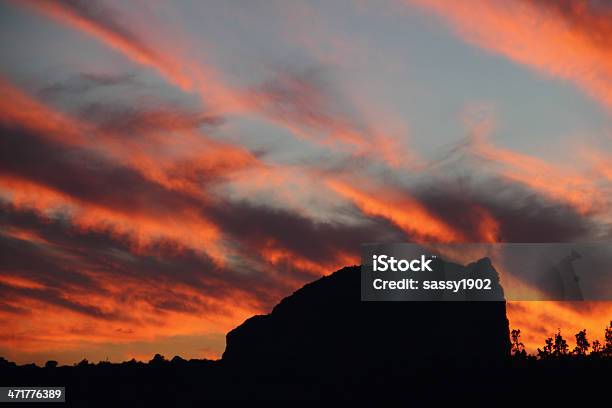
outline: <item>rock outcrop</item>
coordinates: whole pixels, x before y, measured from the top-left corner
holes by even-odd
[[[360,267],[354,266],[345,268],[304,286],[278,304],[270,314],[254,316],[227,334],[227,345],[222,360],[225,364],[259,372],[328,372],[351,375],[356,373],[377,370],[387,373],[436,367],[478,367],[504,364],[510,354],[509,329],[504,301],[450,302],[446,301],[420,302],[361,302],[360,297]],[[498,275],[487,258],[465,267],[479,272],[479,276],[493,276],[495,284],[499,285]]]

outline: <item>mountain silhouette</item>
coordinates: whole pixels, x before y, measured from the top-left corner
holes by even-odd
[[[360,266],[347,267],[306,285],[281,301],[269,314],[252,317],[228,333],[226,348],[220,361],[175,358],[168,360],[158,354],[148,363],[133,361],[121,363],[102,362],[91,364],[85,361],[73,366],[59,366],[51,361],[42,368],[31,364],[19,366],[0,357],[0,384],[12,386],[65,385],[67,404],[74,406],[192,406],[212,400],[402,400],[415,404],[482,400],[497,406],[502,395],[515,394],[523,397],[544,393],[548,401],[564,397],[569,392],[580,393],[587,388],[591,394],[605,394],[612,360],[597,357],[536,360],[532,358],[510,359],[509,325],[506,316],[506,306],[496,270],[488,258],[466,265],[443,264],[449,274],[460,273],[470,277],[490,277],[495,284],[494,297],[473,292],[466,294],[471,301],[414,301],[400,302],[360,301]],[[562,396],[556,391],[561,381],[572,385]]]
[[[267,315],[254,316],[227,334],[227,345],[221,361],[231,365],[258,370],[288,370],[292,367],[298,367],[303,371],[317,371],[323,366],[337,373],[353,373],[361,367],[386,369],[384,370],[427,367],[434,361],[465,367],[484,364],[502,364],[510,356],[509,328],[504,301],[471,302],[430,301],[384,302],[362,302],[360,296],[360,266],[346,268],[306,285],[282,301]],[[479,276],[495,276],[493,281],[498,286],[499,279],[489,260],[485,258],[464,268],[452,263],[455,269],[463,269],[464,276],[471,277],[476,270]]]

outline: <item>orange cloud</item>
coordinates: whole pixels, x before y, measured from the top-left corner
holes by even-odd
[[[0,78],[0,123],[4,125],[25,127],[45,134],[58,141],[74,144],[84,144],[87,142],[82,131],[82,124],[59,112],[53,110],[42,104],[14,86],[4,78]]]
[[[37,11],[77,30],[88,34],[110,48],[115,49],[136,64],[153,68],[171,83],[186,91],[196,91],[205,105],[216,112],[226,114],[255,113],[274,123],[287,129],[295,136],[320,144],[330,149],[360,156],[376,157],[392,167],[398,167],[406,162],[406,156],[415,159],[415,153],[406,151],[393,138],[375,129],[366,128],[356,124],[355,118],[337,110],[332,97],[302,78],[290,74],[279,72],[273,82],[282,88],[238,89],[228,84],[215,67],[195,62],[184,57],[169,49],[159,50],[159,43],[154,47],[118,21],[112,10],[91,7],[84,3],[65,4],[46,0],[28,0],[22,3]]]
[[[528,1],[520,0],[500,1],[478,0],[459,1],[431,0],[407,0],[408,3],[433,11],[448,21],[460,37],[469,42],[494,53],[499,54],[547,75],[574,83],[587,94],[600,102],[608,109],[612,109],[612,45],[609,40],[612,36],[612,27],[609,10],[599,9],[583,1]]]
[[[336,271],[348,265],[354,265],[360,262],[359,257],[355,254],[342,253],[341,251],[334,255],[332,262],[317,262],[300,255],[292,251],[282,247],[282,245],[274,243],[273,240],[269,240],[260,250],[263,258],[276,268],[282,267],[285,263],[298,270],[307,272],[314,279],[320,276],[322,271]],[[288,282],[293,286],[302,283],[301,280],[294,279]]]
[[[37,363],[41,364],[57,355],[68,353],[72,354],[70,360],[60,359],[63,363],[76,362],[85,357],[95,362],[96,355],[91,355],[87,348],[99,348],[97,356],[100,360],[108,356],[98,354],[104,350],[113,354],[113,347],[124,352],[130,349],[130,344],[144,341],[156,344],[166,338],[188,335],[212,333],[219,334],[227,332],[235,326],[235,322],[244,320],[252,315],[252,308],[244,304],[240,305],[236,302],[209,300],[211,306],[224,308],[224,313],[207,313],[203,311],[191,314],[178,311],[170,311],[162,312],[152,309],[141,297],[143,293],[163,299],[164,293],[148,287],[143,282],[127,283],[119,292],[104,296],[93,293],[82,294],[88,304],[101,304],[103,308],[121,309],[123,319],[112,321],[104,320],[74,312],[68,309],[33,300],[23,297],[15,300],[19,308],[28,311],[27,318],[0,310],[5,329],[0,338],[0,346],[3,356],[22,362],[28,362],[26,355],[34,355]],[[195,345],[182,348],[179,341],[172,348],[174,354],[202,358],[202,354],[193,355],[196,349]],[[219,342],[207,353],[206,357],[219,358],[223,350],[224,342]],[[202,296],[192,291],[183,291],[179,295],[190,299],[196,296],[203,302]],[[120,358],[128,359],[132,356],[113,355],[115,361]],[[139,294],[135,299],[131,299],[128,293]],[[171,290],[178,291],[174,286]]]
[[[459,242],[465,239],[462,234],[432,214],[421,204],[406,193],[399,193],[388,189],[378,188],[367,191],[356,188],[342,181],[330,179],[327,183],[328,187],[340,196],[352,202],[365,214],[372,216],[382,217],[389,220],[406,232],[409,236],[417,238],[421,242],[431,241],[438,242]]]
[[[125,135],[130,130],[114,129],[107,129],[57,111],[41,103],[0,77],[0,120],[6,125],[15,126],[34,131],[41,135],[69,145],[85,147],[97,150],[120,162],[139,170],[144,176],[171,189],[186,191],[202,196],[202,188],[197,182],[198,174],[217,175],[229,175],[230,171],[252,167],[261,167],[262,163],[244,148],[210,138],[197,129],[193,120],[162,110],[151,113],[144,112],[132,120],[138,121],[130,125],[139,127],[137,135]]]
[[[149,180],[170,190],[188,193],[204,203],[208,200],[199,180],[200,176],[213,177],[227,173],[232,169],[257,166],[257,160],[245,150],[208,139],[192,131],[182,131],[182,138],[173,138],[172,157],[160,157],[171,142],[167,140],[157,140],[154,149],[143,150],[140,142],[98,129],[94,125],[71,117],[49,108],[4,81],[0,81],[0,93],[4,96],[0,105],[0,119],[5,126],[34,132],[39,136],[49,139],[61,151],[76,147],[92,152],[97,151],[104,157],[115,160],[117,166],[127,165]],[[153,241],[162,237],[183,243],[191,248],[204,248],[220,262],[223,258],[220,251],[213,249],[221,234],[199,209],[184,210],[179,214],[166,214],[171,218],[170,222],[161,217],[159,212],[147,214],[147,206],[140,208],[112,208],[94,200],[89,202],[43,184],[34,179],[4,174],[0,176],[0,187],[9,194],[14,205],[28,206],[45,213],[58,209],[71,208],[74,222],[82,228],[101,229],[110,229],[122,234],[133,234],[135,247],[145,248]],[[157,208],[152,204],[149,209]],[[98,142],[92,145],[92,140]]]
[[[195,209],[191,211],[186,209],[179,213],[161,214],[154,210],[150,211],[125,208],[124,209],[108,207],[71,196],[33,181],[0,175],[0,191],[11,197],[11,203],[19,209],[34,209],[43,214],[69,211],[71,223],[77,228],[108,233],[123,237],[131,237],[132,250],[138,253],[149,253],[151,246],[161,239],[167,239],[190,248],[201,250],[220,262],[224,260],[225,256],[219,247],[220,232],[217,227],[209,222]]]
[[[497,147],[484,140],[474,142],[472,146],[472,152],[478,156],[500,165],[499,174],[508,179],[522,184],[556,201],[569,204],[582,214],[606,212],[608,206],[606,197],[597,185],[597,180],[587,174],[580,174],[579,170],[560,167],[549,163],[542,159],[510,150]]]
[[[185,90],[190,89],[192,82],[190,78],[182,72],[179,64],[162,56],[142,42],[136,34],[121,26],[114,20],[115,16],[108,12],[102,12],[99,8],[90,6],[85,2],[73,2],[69,4],[61,2],[42,0],[27,0],[20,3],[28,6],[35,10],[98,38],[110,47],[119,51],[138,63],[153,68],[170,81]]]

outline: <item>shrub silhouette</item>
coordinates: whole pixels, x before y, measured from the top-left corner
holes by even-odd
[[[165,358],[165,357],[159,354],[155,354],[152,360],[149,361],[149,364],[153,366],[159,366],[169,362]]]
[[[58,362],[54,360],[50,360],[46,362],[45,367],[46,368],[53,368],[57,367],[58,363]]]
[[[538,356],[540,359],[546,359],[550,358],[553,354],[553,339],[549,336],[545,341],[545,345],[542,349],[538,348],[537,350]]]
[[[597,355],[601,354],[602,350],[601,342],[598,340],[594,340],[592,344],[592,348],[591,355]]]

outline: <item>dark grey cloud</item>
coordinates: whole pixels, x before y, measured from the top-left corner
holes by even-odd
[[[110,231],[94,231],[73,227],[64,220],[49,218],[31,210],[18,209],[8,204],[3,204],[0,208],[0,274],[10,277],[23,278],[41,285],[41,288],[24,288],[5,284],[0,287],[5,305],[3,309],[21,313],[16,306],[20,298],[29,298],[67,308],[76,312],[107,319],[122,319],[125,311],[107,312],[94,306],[69,301],[62,295],[71,293],[110,296],[119,304],[129,304],[136,301],[143,301],[159,312],[176,311],[187,313],[228,313],[210,300],[222,300],[241,291],[246,299],[253,294],[275,293],[275,288],[282,284],[275,282],[264,274],[251,274],[246,271],[219,267],[207,256],[166,240],[160,240],[149,248],[146,254],[135,252],[128,239]],[[125,292],[109,294],[103,287],[106,282],[126,282]],[[204,297],[188,296],[174,288],[181,285],[190,287]],[[10,233],[13,231],[37,234],[36,242]],[[273,300],[262,296],[257,302],[269,302]]]
[[[148,180],[134,169],[118,163],[96,151],[85,148],[71,146],[56,142],[24,129],[5,127],[0,129],[2,136],[0,140],[0,174],[34,181],[82,201],[133,214],[141,212],[162,215],[199,205],[195,199],[181,193],[167,190],[161,186]]]
[[[363,136],[368,132],[368,126],[355,108],[343,94],[339,86],[339,81],[332,78],[331,73],[322,66],[315,66],[306,69],[288,66],[276,66],[273,71],[273,76],[250,90],[249,95],[252,100],[264,113],[281,121],[300,126],[311,131],[317,131],[322,136],[341,129],[346,132],[350,131]]]
[[[84,93],[104,88],[119,86],[142,86],[135,73],[112,74],[106,73],[79,73],[64,80],[55,82],[42,88],[37,94],[44,99],[53,100],[63,97],[78,98],[82,97]]]
[[[82,72],[44,87],[38,92],[40,97],[54,105],[60,105],[78,118],[96,126],[110,136],[140,138],[151,132],[159,133],[180,130],[195,130],[202,129],[207,131],[220,126],[226,121],[223,117],[204,112],[200,101],[170,89],[166,92],[160,92],[158,83],[152,86],[143,80],[135,73],[118,74]]]
[[[479,233],[478,229],[484,210],[494,218],[499,225],[498,237],[501,242],[567,242],[588,239],[594,230],[594,221],[584,216],[568,205],[547,198],[523,185],[493,176],[486,179],[465,179],[460,182],[456,180],[435,178],[421,185],[412,193],[431,211],[446,222],[461,231],[474,241],[479,241]]]
[[[140,136],[147,133],[182,130],[196,130],[201,127],[211,128],[219,126],[225,122],[221,117],[202,113],[197,110],[186,107],[181,107],[178,103],[171,107],[164,103],[159,103],[157,107],[145,108],[139,108],[124,106],[116,101],[112,103],[91,103],[79,109],[78,116],[96,125],[105,131],[120,132],[122,136]]]
[[[64,295],[67,293],[56,289],[42,288],[30,288],[7,285],[0,282],[0,296],[6,300],[14,300],[18,301],[23,298],[31,299],[58,306],[89,316],[106,320],[115,320],[119,318],[119,314],[112,311],[106,311],[94,305],[84,304],[70,300]]]
[[[337,257],[337,252],[356,253],[361,243],[376,241],[396,242],[406,239],[406,235],[400,230],[384,219],[378,218],[363,217],[362,223],[358,225],[348,225],[330,222],[319,222],[284,209],[273,208],[265,206],[259,206],[244,202],[233,202],[211,208],[207,213],[224,231],[247,245],[263,245],[267,239],[272,239],[286,249],[305,258],[318,262],[327,262],[332,261]]]

